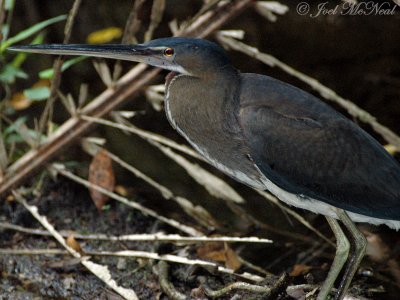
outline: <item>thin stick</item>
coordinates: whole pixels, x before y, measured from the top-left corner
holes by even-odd
[[[86,180],[85,180],[66,170],[63,165],[57,164],[52,164],[50,168],[70,179],[83,185],[88,188],[96,190],[108,196],[113,199],[118,201],[132,208],[136,209],[161,221],[191,236],[203,236],[204,234],[197,230],[193,228],[186,225],[180,223],[176,221],[159,215],[154,211],[143,206],[135,202],[130,201],[126,198],[114,193],[107,190],[97,185],[95,185]]]
[[[272,240],[255,237],[242,237],[220,236],[212,237],[198,236],[190,237],[173,234],[170,235],[161,233],[149,234],[130,234],[117,236],[102,234],[81,234],[69,231],[60,231],[59,233],[64,237],[69,237],[72,233],[75,239],[86,240],[120,241],[144,241],[155,242],[164,241],[168,242],[189,243],[217,242],[238,243],[272,243]],[[0,228],[7,229],[30,234],[44,236],[52,235],[47,231],[38,229],[28,228],[4,222],[0,222]]]
[[[110,158],[124,168],[135,175],[136,177],[140,178],[159,191],[164,198],[168,200],[172,200],[176,202],[187,214],[189,216],[196,220],[197,222],[205,227],[218,227],[218,223],[209,213],[206,209],[199,205],[195,205],[190,201],[183,197],[175,195],[171,190],[157,182],[143,173],[139,170],[131,165],[130,165],[112,153],[108,151],[107,152]]]
[[[285,212],[291,215],[292,216],[302,224],[313,232],[326,242],[333,247],[336,247],[335,243],[334,243],[313,226],[305,219],[295,211],[284,205],[282,205],[278,198],[267,192],[258,190],[254,190],[269,201],[273,203],[283,210]]]
[[[187,146],[183,144],[179,144],[174,141],[156,133],[144,130],[137,127],[132,124],[127,125],[113,122],[105,119],[92,117],[84,115],[79,116],[84,120],[100,124],[130,132],[135,134],[147,141],[153,141],[162,144],[198,159],[204,161],[204,158],[196,152]]]
[[[61,81],[61,68],[63,63],[65,59],[60,56],[58,56],[53,65],[53,76],[51,82],[50,96],[47,101],[43,112],[40,118],[38,132],[39,132],[37,141],[36,142],[36,146],[38,146],[40,142],[41,136],[48,121],[52,119],[53,107],[58,95],[57,91],[60,85]],[[68,16],[64,30],[64,38],[63,43],[66,44],[69,42],[71,35],[73,26],[82,0],[75,0]]]
[[[69,246],[67,244],[63,237],[58,233],[52,225],[48,222],[47,218],[39,214],[37,207],[29,205],[26,201],[21,195],[14,191],[14,195],[17,201],[24,206],[39,223],[50,232],[55,239],[75,258],[82,258],[81,263],[83,265],[96,276],[104,282],[108,286],[120,295],[126,299],[131,300],[138,300],[136,293],[132,289],[128,289],[118,286],[116,282],[112,278],[110,273],[107,267],[102,265],[96,264],[92,262],[88,259],[81,256],[81,254]]]

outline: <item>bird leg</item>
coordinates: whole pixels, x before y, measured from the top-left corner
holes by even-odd
[[[336,244],[337,244],[335,257],[327,277],[322,286],[318,295],[317,300],[323,300],[327,299],[330,292],[335,282],[335,281],[344,265],[347,259],[349,251],[350,245],[348,240],[342,230],[337,220],[331,217],[325,216],[336,238]]]
[[[353,248],[351,252],[345,268],[344,274],[338,288],[338,291],[335,296],[335,300],[339,300],[343,299],[352,279],[358,268],[361,262],[366,250],[367,245],[367,241],[365,237],[359,230],[355,225],[346,212],[341,209],[337,209],[337,216],[345,226],[350,234],[351,235],[352,247]]]

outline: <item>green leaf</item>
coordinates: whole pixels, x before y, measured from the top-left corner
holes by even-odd
[[[23,117],[20,117],[4,130],[4,135],[6,135],[16,131],[19,127],[27,121],[27,117],[25,116],[21,116]]]
[[[9,26],[8,24],[3,24],[2,29],[1,27],[1,31],[2,37],[7,37],[9,32],[10,27]]]
[[[63,21],[67,18],[66,15],[60,15],[60,16],[49,19],[34,25],[22,31],[13,37],[12,37],[0,44],[0,53],[4,52],[5,49],[10,46],[31,36],[40,31],[46,27],[57,22]]]
[[[28,78],[28,75],[20,69],[10,64],[6,64],[3,69],[0,70],[0,82],[4,82],[5,83],[10,84],[14,83],[16,78],[21,78],[25,79]]]
[[[47,87],[37,87],[33,88],[24,90],[23,94],[29,99],[34,101],[38,101],[47,99],[50,95],[50,89]]]
[[[5,10],[9,11],[10,10],[14,7],[14,2],[16,1],[12,0],[6,0],[5,3]]]
[[[21,52],[19,52],[15,57],[12,62],[12,65],[17,68],[19,68],[26,59],[27,55],[27,53]],[[35,44],[39,44],[43,43],[44,38],[44,34],[43,33],[39,33],[34,39],[31,43],[32,45]]]
[[[79,62],[88,58],[88,57],[83,56],[79,56],[72,59],[68,60],[64,62],[61,68],[61,72],[63,72],[73,65]],[[46,69],[40,72],[39,73],[39,77],[42,79],[49,79],[53,77],[54,73],[53,69],[51,68],[47,69]]]

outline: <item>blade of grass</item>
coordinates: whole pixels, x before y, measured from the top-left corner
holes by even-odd
[[[61,15],[56,17],[46,20],[28,28],[22,31],[13,37],[12,37],[0,44],[0,53],[3,53],[5,49],[12,45],[29,37],[33,35],[50,25],[64,20],[67,18],[66,15]]]

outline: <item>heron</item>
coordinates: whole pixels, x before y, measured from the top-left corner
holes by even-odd
[[[327,299],[341,271],[343,271],[334,299],[343,299],[365,253],[367,241],[353,222],[364,222],[376,225],[384,224],[396,230],[400,229],[400,165],[374,138],[356,124],[316,97],[296,87],[265,75],[239,72],[233,65],[224,49],[215,43],[204,39],[177,37],[157,39],[138,45],[113,45],[59,44],[15,46],[9,50],[59,55],[80,55],[140,62],[170,71],[166,77],[165,90],[165,110],[167,118],[174,129],[213,166],[237,181],[259,190],[267,190],[287,204],[325,216],[336,238],[336,253],[327,277],[319,289],[318,300]]]

